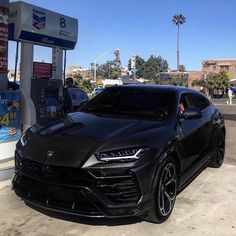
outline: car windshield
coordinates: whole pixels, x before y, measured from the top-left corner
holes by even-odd
[[[157,89],[146,89],[138,88],[140,89],[130,88],[112,88],[108,89],[93,99],[87,104],[83,107],[81,111],[91,113],[96,113],[117,115],[121,115],[139,117],[160,119],[165,120],[169,118],[174,110],[175,98],[175,93],[172,91]]]

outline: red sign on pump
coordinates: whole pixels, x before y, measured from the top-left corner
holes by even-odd
[[[33,65],[33,77],[38,78],[51,78],[52,76],[52,64],[50,63],[34,62]]]
[[[9,12],[8,8],[2,7],[0,7],[0,73],[7,73],[8,71],[8,18]]]

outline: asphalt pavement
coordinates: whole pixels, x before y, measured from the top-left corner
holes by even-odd
[[[211,101],[219,108],[224,115],[226,127],[226,142],[225,159],[225,163],[236,165],[236,99],[233,99],[233,104],[231,105],[226,104],[226,99],[215,99]]]
[[[226,136],[226,150],[225,161],[222,167],[218,169],[210,168],[205,169],[187,188],[178,195],[173,213],[169,219],[163,224],[154,224],[139,220],[134,218],[114,220],[90,220],[82,218],[78,219],[61,219],[52,217],[38,212],[26,206],[13,192],[10,188],[10,181],[0,184],[0,235],[5,236],[9,235],[16,236],[44,236],[65,235],[71,236],[75,235],[84,236],[103,236],[107,235],[122,236],[156,235],[161,236],[165,235],[194,236],[203,236],[207,235],[218,236],[236,236],[236,154],[236,105],[226,105],[224,100],[213,101],[220,109],[224,113],[227,131]],[[7,182],[9,186],[6,186]]]

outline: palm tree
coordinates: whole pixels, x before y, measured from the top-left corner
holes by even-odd
[[[179,15],[174,15],[172,21],[176,26],[177,24],[177,71],[179,71],[179,28],[180,24],[186,23],[185,22],[186,18],[181,14],[177,14]]]

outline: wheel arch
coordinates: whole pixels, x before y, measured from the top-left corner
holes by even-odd
[[[177,174],[178,179],[180,179],[180,178],[182,171],[182,167],[179,155],[175,149],[170,153],[169,152],[168,156],[171,156],[173,159],[175,163]]]
[[[151,190],[154,185],[154,184],[156,177],[159,173],[160,169],[160,165],[161,165],[165,162],[167,158],[171,157],[171,158],[174,162],[176,169],[178,181],[178,186],[179,186],[181,178],[182,168],[181,160],[180,155],[177,150],[176,147],[176,145],[173,145],[172,147],[162,153],[161,157],[159,158],[158,163],[155,168],[155,169],[150,186]]]

